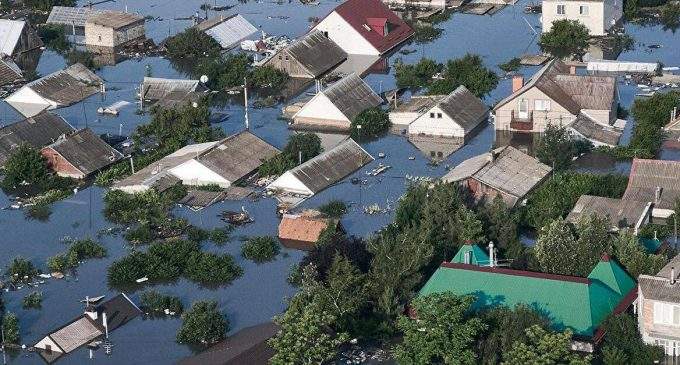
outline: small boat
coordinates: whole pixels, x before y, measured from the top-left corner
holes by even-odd
[[[415,160],[415,156],[409,156],[408,159],[411,160]]]

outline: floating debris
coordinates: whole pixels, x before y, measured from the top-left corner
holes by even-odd
[[[408,159],[411,160],[415,160],[415,156],[409,156]]]
[[[143,277],[136,280],[137,283],[142,283],[148,281],[148,277]]]
[[[229,211],[225,211],[220,214],[221,220],[236,226],[244,225],[250,223],[254,221],[245,209],[243,206],[241,212]]]
[[[91,297],[87,297],[84,299],[82,299],[78,302],[82,303],[95,304],[105,298],[105,295],[99,295],[101,296]]]
[[[370,176],[376,176],[391,168],[391,166],[389,165],[384,165],[381,163],[379,163],[378,166],[370,171],[367,171],[366,174]]]
[[[120,109],[125,106],[130,105],[131,103],[127,101],[119,101],[107,107],[100,107],[97,109],[97,113],[102,114],[107,114],[115,116],[118,116]]]
[[[384,158],[386,157],[385,153],[381,152],[379,153],[378,154],[378,158]]]

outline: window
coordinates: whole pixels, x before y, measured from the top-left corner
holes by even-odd
[[[582,5],[579,7],[579,11],[580,15],[589,15],[589,9],[587,5]]]
[[[437,118],[440,119],[442,118],[442,113],[437,113]]]
[[[430,155],[433,159],[436,155],[435,151],[430,151]]]
[[[654,307],[653,320],[655,324],[659,324],[676,326],[680,326],[680,306],[658,302],[654,302]]]
[[[550,100],[548,100],[536,99],[534,109],[538,111],[549,111],[550,109]]]
[[[564,15],[565,13],[565,5],[557,5],[557,14],[560,15]]]
[[[430,118],[435,118],[435,113],[433,112],[430,113]]]

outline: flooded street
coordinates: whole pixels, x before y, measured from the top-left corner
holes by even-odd
[[[230,334],[243,328],[268,321],[285,308],[285,298],[294,294],[295,289],[287,283],[289,268],[302,258],[303,252],[284,248],[275,261],[258,265],[243,258],[240,249],[242,237],[277,234],[276,201],[270,197],[254,201],[226,201],[197,212],[181,207],[174,209],[175,216],[186,218],[191,224],[207,229],[224,226],[218,215],[221,211],[246,209],[256,221],[233,230],[231,242],[218,247],[210,243],[203,243],[205,250],[232,254],[245,274],[226,287],[206,288],[184,279],[172,284],[152,286],[157,290],[180,297],[187,309],[193,301],[215,299],[230,322]],[[470,142],[437,166],[428,165],[428,156],[401,136],[391,135],[361,145],[374,157],[383,152],[387,157],[374,161],[344,180],[305,201],[301,207],[314,208],[334,198],[350,203],[349,213],[342,218],[342,225],[349,234],[366,237],[392,221],[392,211],[412,176],[440,177],[451,167],[470,157],[488,151],[496,137],[492,126],[488,126]],[[445,29],[440,38],[428,44],[407,43],[401,48],[417,51],[407,55],[396,53],[388,59],[390,67],[398,57],[410,64],[425,56],[441,62],[470,53],[481,54],[486,65],[502,76],[497,65],[525,53],[539,53],[536,32],[540,32],[539,15],[522,12],[528,0],[522,0],[492,16],[479,16],[456,13],[447,21],[436,26]],[[115,226],[102,216],[104,189],[92,186],[54,205],[48,221],[29,220],[21,210],[0,210],[0,267],[4,269],[13,258],[22,255],[44,271],[47,258],[65,250],[63,237],[96,237],[99,232]],[[110,252],[107,258],[87,261],[78,268],[77,276],[60,280],[50,279],[36,290],[43,292],[42,310],[23,310],[21,300],[31,290],[27,289],[2,293],[7,310],[17,314],[20,320],[22,343],[32,345],[44,335],[82,313],[83,307],[79,300],[87,295],[112,297],[118,293],[108,287],[106,275],[109,264],[128,253],[129,249],[121,235],[102,235],[100,240]],[[183,78],[187,76],[174,68],[170,61],[159,57],[126,60],[114,66],[104,66],[97,74],[107,81],[106,96],[96,95],[70,107],[54,111],[76,128],[89,127],[97,133],[130,134],[138,125],[148,122],[150,115],[136,115],[136,90],[148,70],[155,77]],[[136,319],[112,333],[113,353],[108,357],[100,350],[95,352],[94,362],[100,364],[169,364],[192,354],[192,349],[174,341],[181,322],[179,318],[163,319]],[[308,31],[309,17],[322,17],[340,3],[323,0],[319,6],[306,6],[296,2],[228,2],[235,6],[223,15],[239,13],[268,34],[297,37]],[[191,25],[191,21],[171,19],[193,15],[204,1],[196,0],[128,0],[97,5],[98,9],[128,10],[155,17],[146,23],[147,36],[157,43]],[[635,49],[620,54],[620,60],[661,62],[667,66],[680,66],[680,36],[657,26],[645,27],[629,24],[624,28],[636,41]],[[291,132],[279,117],[282,103],[270,108],[250,110],[251,131],[277,148],[282,148]],[[228,135],[244,129],[242,98],[236,98],[218,111],[229,113],[229,119],[219,124]],[[598,156],[578,162],[577,167],[581,171],[629,173],[630,163],[611,161],[603,168]],[[43,76],[65,67],[65,60],[55,52],[44,50],[37,71]],[[395,88],[394,70],[392,66],[388,73],[368,74],[364,79],[376,91]],[[503,79],[484,101],[491,106],[510,93],[511,80]],[[619,80],[620,104],[628,109],[632,104],[637,88]],[[120,100],[133,103],[121,109],[119,117],[100,116],[95,110]],[[19,114],[3,101],[0,105],[0,120],[3,125],[19,120]],[[10,360],[10,364],[37,364],[43,361],[38,355],[24,351]],[[88,361],[87,349],[83,348],[60,360],[60,364],[82,364]],[[393,167],[379,176],[366,176],[379,162]],[[376,203],[385,213],[366,215],[363,208]],[[679,151],[662,151],[661,159],[680,159]],[[633,123],[627,123],[622,144],[629,140]],[[10,206],[10,200],[0,191],[0,207]],[[528,77],[535,72],[536,67],[524,67],[520,70]],[[139,302],[139,291],[128,293],[134,302]],[[349,182],[353,176],[366,182],[355,185]],[[652,50],[645,46],[653,42],[662,48]]]

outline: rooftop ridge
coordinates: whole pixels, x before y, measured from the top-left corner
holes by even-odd
[[[477,266],[477,265],[443,262],[439,267],[455,269],[484,272],[507,275],[528,277],[542,279],[567,282],[572,282],[582,284],[591,285],[592,279],[574,276],[555,274],[510,269],[499,267]]]

